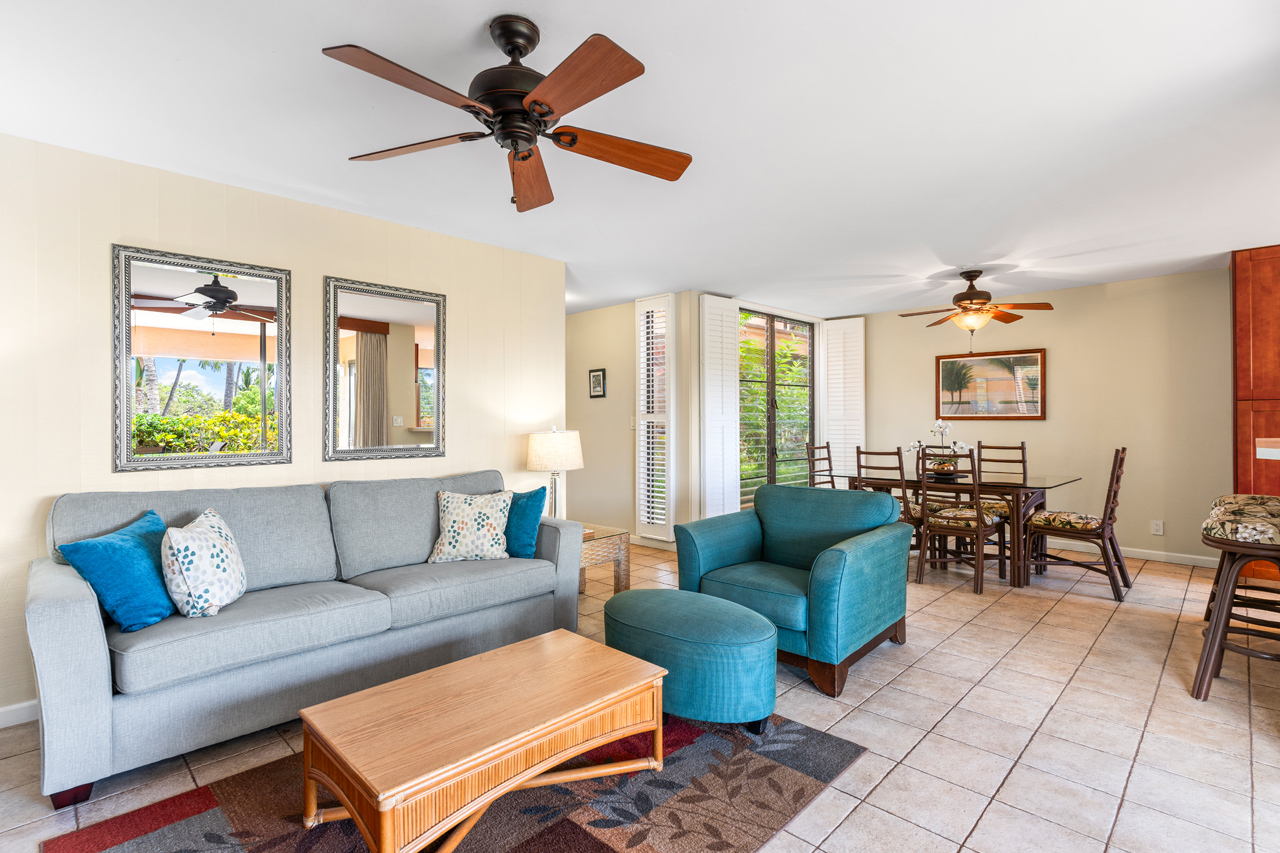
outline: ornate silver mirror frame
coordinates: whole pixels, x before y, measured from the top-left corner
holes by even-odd
[[[290,463],[291,459],[290,372],[290,272],[286,270],[113,244],[114,471],[130,471]],[[182,340],[207,329],[211,340],[221,332],[228,344],[205,342],[174,360],[198,363],[200,371],[231,374],[233,365],[246,364],[243,374],[236,366],[237,379],[245,379],[243,389],[233,380],[226,381],[227,396],[240,387],[252,412],[225,410],[212,394],[203,394],[215,403],[199,399],[200,388],[181,380],[181,370],[171,380],[161,417],[168,417],[177,390],[183,389],[181,406],[202,404],[211,409],[182,424],[184,434],[175,439],[170,430],[166,433],[173,444],[140,445],[141,428],[135,436],[136,416],[148,413],[141,384],[145,357],[135,358],[135,326],[144,327],[158,341],[167,333],[172,347],[183,348]],[[230,305],[206,300],[203,311],[197,300],[178,300],[187,281],[202,286],[222,284],[234,300]],[[218,347],[227,348],[234,337],[237,349],[252,355],[241,362],[217,361]],[[154,353],[161,351],[158,344],[151,349],[148,383],[159,389]],[[242,304],[251,289],[255,303],[273,301],[271,306]],[[160,294],[134,290],[139,281]],[[274,326],[274,353],[269,346],[268,328]],[[235,424],[209,421],[215,417],[234,418]],[[138,340],[144,349],[153,345]]]
[[[325,276],[325,316],[324,461],[445,456],[445,296],[441,294]],[[380,367],[364,372],[381,378],[377,384],[362,384],[356,351],[380,359]],[[408,364],[412,365],[412,388],[406,379]],[[358,411],[362,404],[370,415]]]

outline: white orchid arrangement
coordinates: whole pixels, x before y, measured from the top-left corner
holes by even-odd
[[[938,445],[946,446],[946,435],[952,430],[953,426],[950,422],[945,422],[939,419],[928,431],[936,437]],[[959,440],[954,440],[950,442],[949,448],[952,453],[966,453],[969,449],[969,445]],[[908,452],[918,452],[929,446],[924,441],[916,440],[907,448]]]

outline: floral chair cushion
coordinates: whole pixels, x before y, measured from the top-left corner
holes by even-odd
[[[983,500],[981,502],[984,514],[997,516],[1003,519],[1009,518],[1011,513],[1008,505],[1005,501],[997,500]]]
[[[1041,511],[1034,514],[1029,521],[1031,525],[1041,527],[1053,527],[1066,530],[1096,530],[1102,527],[1102,519],[1094,515],[1064,511]]]
[[[1239,515],[1225,514],[1216,518],[1212,516],[1202,524],[1202,533],[1212,538],[1231,540],[1264,545],[1280,545],[1280,518],[1252,515]]]
[[[909,514],[913,517],[918,519],[922,517],[923,513],[921,504],[913,502],[908,502],[907,505]],[[934,502],[927,502],[929,513],[936,513],[946,508],[945,505]]]
[[[952,507],[943,509],[930,517],[938,523],[957,527],[976,528],[978,524],[975,510],[967,507]],[[994,524],[1002,521],[1002,517],[990,515],[984,512],[985,520],[988,524]]]
[[[1280,517],[1280,497],[1265,495],[1232,494],[1219,497],[1212,503],[1213,513],[1219,510],[1234,511],[1248,511],[1252,515],[1259,516]],[[1210,518],[1216,517],[1211,513]]]

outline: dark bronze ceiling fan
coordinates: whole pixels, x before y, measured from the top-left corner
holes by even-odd
[[[490,137],[507,150],[516,210],[522,213],[555,200],[537,144],[540,138],[548,139],[558,148],[670,181],[679,179],[693,158],[688,154],[575,127],[554,127],[569,112],[640,76],[645,70],[642,64],[604,35],[592,35],[547,76],[520,63],[537,47],[540,37],[539,28],[527,18],[506,14],[490,22],[490,36],[511,62],[479,72],[472,81],[465,96],[355,44],[323,49],[327,56],[472,114],[489,132],[467,132],[351,157],[356,161],[373,161]]]
[[[952,297],[953,308],[899,314],[903,318],[948,312],[948,316],[928,324],[930,328],[950,320],[963,329],[972,332],[983,327],[992,319],[1008,324],[1023,318],[1020,314],[1011,313],[1006,309],[1027,310],[1054,310],[1051,303],[1015,303],[991,304],[992,297],[990,292],[976,289],[975,281],[984,273],[981,269],[962,271],[959,276],[968,282],[968,288]]]

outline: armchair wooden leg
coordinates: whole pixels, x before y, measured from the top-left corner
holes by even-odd
[[[835,664],[817,661],[810,659],[807,666],[808,673],[813,682],[823,693],[833,698],[839,697],[845,686],[850,665],[848,661]]]

